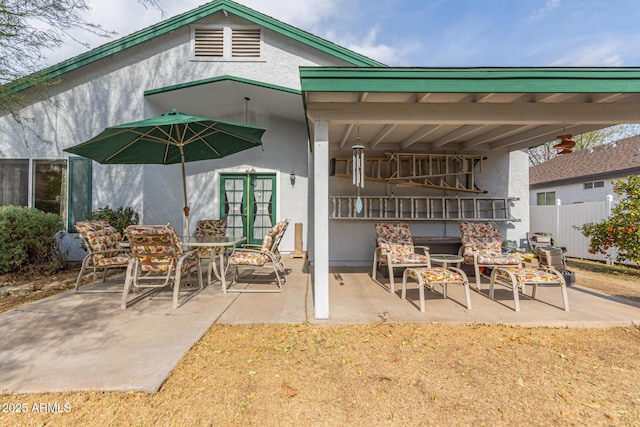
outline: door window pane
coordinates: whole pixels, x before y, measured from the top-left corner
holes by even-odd
[[[26,159],[0,159],[0,206],[6,206],[10,205],[19,206],[28,206],[28,194],[29,184],[28,179],[29,173],[29,161]]]

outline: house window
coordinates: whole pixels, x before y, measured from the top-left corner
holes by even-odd
[[[13,205],[16,206],[28,206],[29,182],[29,160],[25,159],[0,159],[0,205],[5,206]]]
[[[603,188],[604,186],[604,181],[593,181],[595,182],[590,182],[584,183],[584,189]]]
[[[203,27],[193,27],[192,32],[193,56],[195,60],[228,60],[232,61],[251,60],[261,59],[262,55],[262,33],[260,28],[248,27],[224,27],[207,26]]]
[[[536,194],[537,196],[537,204],[538,206],[549,205],[555,205],[556,197],[556,195],[555,191],[551,191],[553,192],[541,192]]]
[[[0,159],[0,205],[5,206],[11,205],[32,207],[45,212],[58,214],[63,221],[67,222],[68,230],[72,229],[72,224],[81,219],[83,214],[90,212],[91,204],[91,162],[87,159],[74,158],[69,160],[63,159],[48,160],[32,159]]]

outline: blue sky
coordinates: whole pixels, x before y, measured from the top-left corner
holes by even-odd
[[[640,0],[362,0],[237,0],[241,4],[392,66],[462,67],[489,66],[640,66]],[[116,39],[164,19],[158,10],[144,8],[133,0],[89,0],[92,9],[88,19],[118,33]],[[168,18],[201,5],[206,0],[160,0]],[[70,40],[65,46],[49,55],[49,63],[55,63],[87,50]],[[85,34],[79,37],[96,47],[110,40],[90,37]]]

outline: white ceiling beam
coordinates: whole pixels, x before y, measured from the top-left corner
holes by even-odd
[[[539,137],[521,143],[511,144],[507,146],[499,147],[495,148],[491,148],[492,150],[503,149],[507,149],[510,151],[514,151],[528,148],[537,146],[554,140],[549,138]],[[592,131],[604,128],[600,125],[580,125],[571,128],[571,133],[576,135],[579,134]]]
[[[401,143],[401,149],[408,149],[412,145],[416,143],[421,139],[427,136],[441,127],[441,125],[432,125],[424,126]]]
[[[384,126],[382,130],[374,137],[370,144],[371,148],[374,148],[384,141],[384,139],[398,126],[395,124],[389,124]]]
[[[490,98],[494,97],[495,93],[477,93],[475,97],[475,102],[480,103],[484,103],[489,101],[491,99]]]
[[[463,126],[439,138],[431,143],[431,148],[433,149],[442,147],[448,144],[457,140],[463,139],[487,126],[485,125],[466,125],[468,126]]]
[[[427,99],[433,94],[430,92],[428,93],[416,93],[416,102],[419,103],[423,103],[427,101]]]
[[[382,123],[411,124],[550,124],[577,123],[604,124],[637,123],[640,104],[632,103],[596,104],[592,103],[576,104],[546,104],[530,103],[478,104],[474,103],[452,104],[386,103],[368,103],[360,104],[344,103],[308,103],[308,116],[315,120],[326,120],[336,123],[346,123],[357,121],[362,124]]]
[[[578,125],[567,125],[560,128],[556,125],[546,125],[542,126],[539,126],[528,131],[517,134],[510,137],[502,139],[488,145],[491,150],[500,149],[522,143],[526,144],[535,139],[536,141],[542,139],[542,143],[552,141],[556,139],[556,136],[562,133],[572,133],[573,129]]]
[[[533,95],[533,98],[534,102],[543,103],[553,102],[556,101],[561,98],[566,94],[562,93],[548,93],[546,94],[537,94]]]
[[[362,93],[361,93],[359,98],[359,102],[363,103],[364,101],[365,103],[369,95],[369,92],[364,92]]]
[[[521,132],[534,128],[536,126],[530,125],[505,125],[494,129],[486,133],[473,138],[473,139],[462,144],[462,149],[469,149],[484,144],[490,143],[502,138],[508,137]]]
[[[354,125],[354,123],[349,123],[346,127],[345,131],[344,131],[339,144],[340,148],[342,149],[344,148],[353,129]]]

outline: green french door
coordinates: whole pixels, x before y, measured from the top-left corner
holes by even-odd
[[[221,205],[220,211],[227,222],[227,235],[235,237],[246,236],[248,244],[261,244],[262,240],[268,229],[274,226],[276,217],[275,204],[276,179],[275,174],[222,174],[220,182]]]

